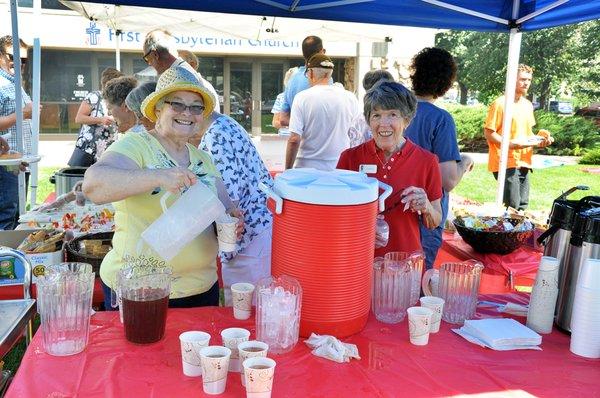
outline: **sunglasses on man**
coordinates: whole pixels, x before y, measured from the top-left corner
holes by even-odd
[[[148,64],[149,64],[149,60],[148,58],[150,54],[155,50],[153,49],[151,49],[143,55],[142,59]]]

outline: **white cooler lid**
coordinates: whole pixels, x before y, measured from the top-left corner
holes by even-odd
[[[276,177],[274,183],[274,192],[282,198],[303,203],[333,205],[352,205],[370,203],[377,200],[379,196],[379,185],[378,180],[359,172],[344,170],[323,171],[311,168],[287,169]]]

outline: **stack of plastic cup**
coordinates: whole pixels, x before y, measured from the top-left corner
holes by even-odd
[[[583,265],[577,283],[571,321],[571,338],[570,349],[574,354],[589,358],[600,358],[600,259],[588,259]]]

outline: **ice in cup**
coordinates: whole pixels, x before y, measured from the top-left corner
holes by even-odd
[[[255,340],[240,343],[238,346],[240,362],[243,364],[245,360],[249,358],[260,357],[266,357],[268,352],[269,347],[267,343]],[[241,376],[241,381],[243,386],[245,386],[245,373],[242,369]]]
[[[237,238],[236,230],[236,226],[238,222],[238,218],[230,216],[226,214],[216,220],[218,242],[219,244],[219,250],[225,252],[232,252],[236,250]]]
[[[200,350],[201,363],[203,379],[203,391],[207,394],[214,395],[223,393],[225,390],[228,372],[231,353],[231,350],[226,347],[220,346],[207,346]]]
[[[183,333],[179,336],[181,347],[183,374],[187,376],[193,377],[202,376],[202,371],[200,353],[201,349],[208,346],[211,337],[208,333],[200,331],[188,331]]]
[[[246,380],[246,398],[270,398],[273,384],[274,372],[276,364],[274,360],[264,357],[255,357],[244,360],[243,367]]]
[[[409,328],[410,342],[415,345],[427,345],[429,337],[431,323],[433,312],[431,309],[424,307],[411,307],[407,309],[408,316]]]
[[[425,296],[420,298],[420,303],[421,307],[429,308],[433,311],[430,329],[430,333],[437,333],[440,327],[443,308],[445,301],[441,298],[433,296]]]
[[[223,345],[231,350],[231,358],[229,366],[229,371],[234,372],[240,372],[242,369],[239,357],[238,345],[243,342],[248,341],[251,333],[247,330],[242,328],[228,328],[221,331],[221,336],[223,341]]]
[[[251,315],[252,311],[252,301],[253,293],[255,289],[254,285],[250,283],[236,283],[231,286],[234,319],[244,320],[248,319]]]

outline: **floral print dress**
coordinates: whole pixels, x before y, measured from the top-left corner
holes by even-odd
[[[80,130],[76,143],[76,147],[98,160],[102,154],[115,139],[116,134],[113,126],[96,125],[87,125],[83,124]],[[103,117],[109,114],[105,103],[101,96],[100,91],[92,91],[86,97],[84,101],[88,102],[91,108],[90,116],[95,117]]]

